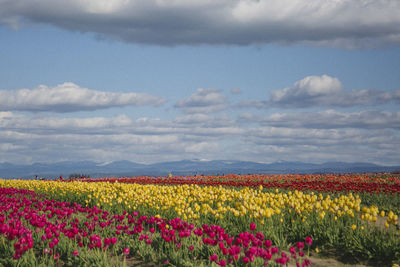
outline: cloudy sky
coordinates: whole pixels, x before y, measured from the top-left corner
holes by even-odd
[[[22,163],[90,160],[100,162],[127,160],[143,163],[189,159],[228,159],[272,162],[281,160],[319,163],[328,161],[367,162],[389,165],[400,165],[400,0],[129,0],[0,0],[0,162]]]

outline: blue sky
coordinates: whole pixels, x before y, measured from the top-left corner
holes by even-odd
[[[275,0],[161,1],[96,1],[2,0],[0,4],[0,162],[22,163],[85,160],[100,162],[127,160],[144,163],[188,159],[229,159],[271,162],[280,160],[313,162],[318,163],[327,161],[370,162],[387,165],[400,164],[400,19],[400,3],[395,0],[359,1]]]

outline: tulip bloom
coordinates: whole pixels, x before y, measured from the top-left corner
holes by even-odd
[[[123,253],[127,255],[129,255],[130,251],[130,249],[128,248],[123,248]]]

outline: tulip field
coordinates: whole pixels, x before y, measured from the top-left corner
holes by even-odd
[[[395,266],[400,263],[400,174],[376,174],[276,175],[243,175],[164,177],[135,177],[64,180],[0,180],[0,266],[260,266],[313,266],[313,259],[333,258],[347,264],[363,264],[369,266]]]

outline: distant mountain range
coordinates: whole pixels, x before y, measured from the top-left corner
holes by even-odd
[[[142,175],[153,176],[165,176],[171,173],[174,175],[198,175],[203,174],[207,175],[238,174],[277,174],[300,173],[355,173],[378,172],[387,172],[400,171],[400,166],[384,166],[368,163],[358,163],[328,162],[320,164],[281,161],[268,164],[247,161],[225,160],[214,160],[210,161],[200,160],[184,160],[180,161],[165,162],[150,164],[141,164],[128,161],[118,161],[107,163],[97,163],[90,161],[83,161],[75,162],[69,161],[53,163],[36,163],[29,165],[19,165],[8,163],[0,163],[0,178],[33,178],[36,176],[46,178],[56,178],[61,175],[66,178],[73,174],[84,174],[93,177],[105,177],[138,176]]]

